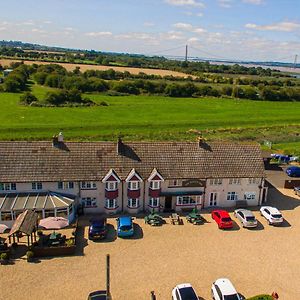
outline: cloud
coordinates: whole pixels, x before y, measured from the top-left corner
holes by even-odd
[[[173,24],[173,26],[174,27],[181,30],[188,31],[194,33],[196,33],[201,34],[206,32],[207,31],[203,28],[199,27],[195,27],[192,25],[188,23],[177,23]]]
[[[152,22],[144,22],[143,26],[144,25],[146,27],[152,27],[156,25]]]
[[[292,22],[278,22],[280,23],[276,23],[267,25],[258,25],[253,23],[249,23],[245,25],[246,28],[251,29],[262,31],[275,31],[290,32],[295,31],[300,29],[300,23]]]
[[[247,3],[256,5],[260,5],[264,3],[264,1],[262,0],[243,0],[244,3]]]
[[[165,2],[171,5],[178,6],[189,6],[200,7],[204,8],[205,6],[206,5],[202,2],[197,1],[193,0],[165,0]]]
[[[199,41],[199,39],[195,37],[191,37],[193,38],[189,38],[187,41],[187,43],[194,43]]]
[[[87,36],[94,37],[107,36],[111,36],[112,34],[111,32],[107,31],[103,31],[99,32],[90,32],[86,33]]]
[[[174,27],[178,29],[186,30],[190,30],[194,27],[190,24],[186,23],[177,23],[173,24],[173,28]]]
[[[232,0],[218,0],[219,5],[224,8],[230,8],[232,5]]]

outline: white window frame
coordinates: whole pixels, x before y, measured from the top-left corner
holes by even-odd
[[[82,181],[81,184],[81,189],[97,189],[96,182],[92,181]]]
[[[42,190],[43,189],[43,185],[42,182],[32,182],[32,190]]]
[[[256,200],[256,193],[254,192],[245,192],[244,196],[244,200]]]
[[[140,188],[140,182],[138,181],[129,181],[128,184],[128,189],[131,190],[139,190]]]
[[[108,191],[113,191],[117,190],[117,182],[115,181],[106,181],[105,184],[105,189]]]
[[[0,183],[0,191],[15,191],[16,189],[16,183]]]
[[[97,199],[94,197],[85,197],[81,198],[81,203],[84,204],[84,208],[97,207]],[[90,203],[88,206],[87,203]]]
[[[228,192],[227,195],[227,200],[230,201],[234,201],[238,200],[238,196],[237,192]]]
[[[159,207],[160,203],[160,198],[158,197],[150,197],[149,200],[149,206],[152,207]]]
[[[210,181],[210,185],[222,185],[222,178],[211,178]]]
[[[73,189],[74,187],[74,183],[75,182],[71,181],[66,182],[61,181],[57,182],[57,185],[58,189]]]
[[[260,178],[248,178],[248,184],[251,185],[259,185],[260,183]]]
[[[116,209],[118,206],[117,199],[110,199],[106,198],[105,201],[105,208],[112,209]]]
[[[139,206],[139,198],[128,198],[128,207],[131,208],[138,208]]]
[[[181,206],[187,205],[187,206],[191,205],[195,206],[196,205],[200,205],[202,201],[202,195],[195,195],[197,196],[190,195],[191,196],[187,195],[183,196],[177,196],[176,201],[176,205]]]
[[[153,190],[159,190],[161,187],[161,181],[159,180],[154,180],[150,181],[150,188]]]
[[[241,185],[241,178],[230,178],[229,181],[229,185]]]
[[[179,179],[172,179],[174,180],[169,180],[169,187],[176,187],[181,185],[181,183]]]

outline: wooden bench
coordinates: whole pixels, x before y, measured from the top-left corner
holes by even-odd
[[[172,213],[170,217],[171,223],[172,224],[174,225],[177,224],[179,225],[181,223],[181,219],[177,213],[173,213],[173,215]]]

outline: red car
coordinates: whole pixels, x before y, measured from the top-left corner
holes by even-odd
[[[232,220],[229,215],[227,211],[223,210],[216,210],[212,211],[212,217],[216,222],[217,223],[219,228],[221,229],[225,229],[227,228],[229,229],[233,227],[233,223]]]

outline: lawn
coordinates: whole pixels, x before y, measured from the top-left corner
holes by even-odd
[[[171,98],[159,96],[109,96],[98,94],[85,95],[99,103],[104,100],[110,106],[78,107],[27,107],[18,104],[20,94],[0,93],[1,108],[0,121],[0,140],[30,139],[49,139],[60,130],[63,130],[67,139],[80,140],[115,140],[118,135],[122,135],[125,140],[195,140],[197,134],[186,132],[191,129],[195,129],[201,131],[205,137],[211,140],[225,139],[242,140],[255,140],[259,141],[268,140],[278,143],[293,143],[298,146],[300,141],[298,135],[300,128],[300,103],[284,102],[269,102],[212,98]],[[34,85],[33,93],[40,98],[50,89]]]

